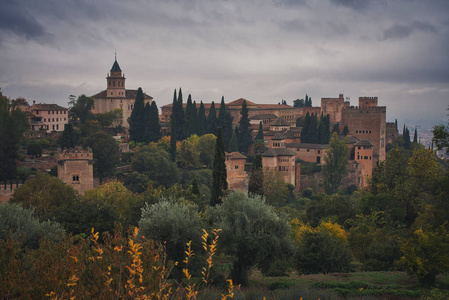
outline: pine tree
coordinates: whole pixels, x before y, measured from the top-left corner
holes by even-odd
[[[144,142],[145,125],[145,116],[144,97],[142,89],[139,87],[134,105],[130,118],[128,120],[129,126],[129,131],[130,139],[137,143]]]
[[[228,149],[230,140],[232,136],[233,132],[232,123],[233,119],[231,115],[226,109],[224,101],[224,96],[222,96],[222,98],[219,110],[219,114],[217,120],[217,126],[223,128],[223,136],[224,142],[226,149]]]
[[[210,107],[209,114],[207,120],[207,132],[216,135],[217,133],[217,118],[216,114],[215,105],[213,101],[212,102]]]
[[[246,102],[244,99],[242,106],[241,113],[240,111],[241,117],[239,123],[239,133],[238,138],[239,150],[244,153],[246,154],[248,151],[249,146],[252,142],[251,133],[251,129],[248,115],[248,111]]]
[[[197,134],[200,136],[206,133],[206,125],[205,108],[203,103],[201,100],[200,106],[198,110],[197,127]]]
[[[250,176],[249,178],[248,193],[249,196],[259,195],[263,196],[263,186],[264,178],[262,162],[262,157],[260,153],[258,153],[255,157],[253,163]]]
[[[238,145],[237,136],[235,132],[233,132],[231,139],[229,143],[228,150],[228,152],[239,152]]]
[[[213,165],[213,181],[211,201],[211,205],[214,206],[222,203],[224,197],[226,196],[228,187],[227,178],[227,174],[225,160],[226,159],[223,141],[223,136],[222,129],[218,127],[217,133],[217,137],[216,141],[214,158]]]

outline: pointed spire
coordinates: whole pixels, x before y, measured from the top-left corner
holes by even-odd
[[[115,60],[113,65],[110,71],[111,72],[122,72],[122,71],[117,61],[117,54],[115,51]]]

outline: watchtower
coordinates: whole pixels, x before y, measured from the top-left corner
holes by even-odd
[[[93,154],[91,148],[84,149],[81,147],[77,147],[74,149],[65,149],[63,150],[59,149],[57,153],[58,171],[58,178],[67,184],[71,186],[81,194],[84,194],[85,190],[93,189]]]

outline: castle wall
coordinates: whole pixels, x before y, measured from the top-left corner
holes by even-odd
[[[330,122],[341,122],[343,117],[342,118],[342,113],[345,107],[345,103],[343,94],[339,94],[339,98],[321,98],[321,112],[322,112],[324,116],[329,115],[330,117]]]
[[[360,164],[361,168],[361,182],[360,186],[363,187],[367,187],[368,185],[368,179],[372,177],[373,165],[373,151],[372,147],[368,146],[355,146],[355,160]]]

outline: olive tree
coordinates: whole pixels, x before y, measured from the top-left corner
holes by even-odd
[[[257,264],[266,270],[275,259],[280,259],[290,254],[292,249],[289,237],[289,227],[288,223],[277,215],[273,207],[267,205],[261,196],[248,197],[245,193],[239,191],[229,194],[223,201],[223,203],[212,208],[208,211],[213,227],[222,229],[219,240],[218,249],[234,257],[232,274],[232,278],[235,282],[243,284],[247,283],[248,275],[251,268]]]

